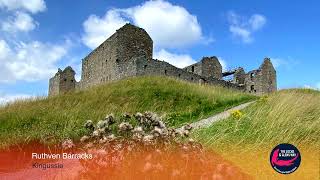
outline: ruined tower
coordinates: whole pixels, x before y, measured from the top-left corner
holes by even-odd
[[[271,62],[270,58],[265,58],[259,69],[251,71],[246,74],[245,83],[247,92],[254,93],[260,95],[265,93],[269,93],[273,92],[277,90],[276,76],[276,72]]]
[[[245,84],[245,80],[246,76],[244,69],[241,67],[239,67],[239,68],[235,70],[234,75],[233,83],[240,84],[238,85],[243,85]]]
[[[63,70],[63,71],[59,68],[57,73],[56,73],[54,77],[52,77],[49,81],[49,96],[66,93],[75,89],[76,82],[75,77],[75,71],[69,66]]]
[[[211,57],[203,57],[200,62],[193,64],[184,68],[186,70],[189,72],[191,72],[199,75],[205,77],[213,77],[217,79],[221,79],[222,77],[222,67],[217,57],[213,56]]]
[[[82,60],[82,73],[80,85],[82,89],[83,88],[89,87],[94,85],[113,80],[118,80],[130,76],[134,76],[135,71],[134,67],[130,62],[133,58],[143,56],[148,59],[152,59],[153,47],[153,41],[144,29],[138,27],[130,24],[126,24],[115,32],[115,33],[94,50],[86,57]]]

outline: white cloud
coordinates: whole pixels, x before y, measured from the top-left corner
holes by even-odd
[[[24,10],[32,13],[36,13],[41,12],[46,10],[46,5],[44,0],[0,0],[0,8],[3,8],[9,11],[22,10]]]
[[[159,50],[161,51],[156,51],[154,54],[154,58],[157,59],[165,61],[177,67],[182,68],[186,67],[187,66],[196,62],[197,61],[193,60],[191,56],[186,54],[177,54],[171,53],[163,49]]]
[[[14,33],[18,31],[22,31],[26,32],[32,30],[36,27],[37,24],[29,14],[22,12],[16,12],[15,15],[15,17],[9,17],[6,21],[2,22],[1,27],[2,30],[7,32]]]
[[[240,38],[242,42],[246,43],[250,43],[254,41],[254,39],[251,35],[256,31],[260,29],[265,25],[267,20],[266,20],[265,16],[258,14],[254,14],[249,18],[239,15],[232,11],[231,11],[227,14],[229,25],[229,30],[235,38]]]
[[[83,23],[84,31],[85,33],[82,38],[83,43],[90,48],[93,49],[100,45],[103,42],[110,36],[118,29],[126,23],[128,22],[121,17],[118,11],[114,10],[109,10],[105,15],[105,16],[101,18],[95,15],[90,15],[88,19]]]
[[[166,51],[168,50],[162,49],[160,51],[156,51],[154,54],[154,58],[160,60],[162,60],[168,62],[173,65],[180,68],[183,68],[192,64],[196,63],[197,61],[193,59],[190,55],[186,54],[177,54]],[[227,64],[225,60],[223,58],[219,57],[218,58],[218,59],[222,67],[222,70],[225,71],[227,70]]]
[[[129,21],[136,25],[145,29],[154,41],[154,45],[158,48],[177,48],[190,45],[206,38],[203,38],[201,27],[197,20],[196,16],[192,15],[184,8],[180,6],[174,5],[168,2],[160,0],[155,1],[148,1],[140,5],[124,9],[112,9],[106,12],[105,16],[101,18],[95,15],[91,15],[83,24],[85,33],[82,39],[83,39],[84,44],[93,49],[100,44],[117,29]]]
[[[33,96],[26,94],[9,94],[11,95],[0,93],[0,106],[14,101],[19,100],[30,98]]]
[[[68,49],[71,43],[67,40],[62,44],[55,44],[45,43],[34,41],[27,43],[21,42],[13,47],[14,48],[10,47],[6,41],[0,39],[0,64],[1,68],[0,75],[0,83],[9,83],[17,81],[15,80],[31,81],[35,81],[45,79],[47,79],[55,73],[56,69],[56,65],[59,60],[66,55]]]
[[[217,57],[222,67],[222,71],[227,71],[228,65],[227,67],[227,62],[221,57]]]
[[[310,89],[319,90],[320,92],[320,82],[317,83],[313,85],[304,85],[303,88]]]
[[[276,57],[272,57],[270,58],[273,65],[276,69],[281,68],[279,67],[284,68],[291,69],[298,64],[299,64],[299,60],[293,58],[289,56],[290,57],[282,58]]]
[[[252,30],[258,30],[263,27],[266,23],[266,19],[263,15],[257,14],[255,14],[251,16],[249,20],[249,25],[251,26]]]
[[[186,46],[194,43],[202,39],[202,34],[200,25],[197,20],[197,17],[191,14],[184,8],[180,6],[174,5],[168,2],[159,0],[157,1],[149,1],[145,3],[140,6],[133,7],[126,10],[127,14],[132,18],[134,23],[139,26],[145,29],[150,35],[153,39],[156,46],[163,47],[177,47]]]
[[[235,36],[242,38],[240,39],[245,43],[249,43],[253,41],[253,38],[251,36],[251,32],[248,30],[247,29],[236,26],[231,25],[229,28],[230,32]]]
[[[71,44],[70,40],[65,40],[65,42],[59,44],[45,43],[30,39],[28,41],[24,41],[15,38],[0,38],[0,83],[12,83],[16,81],[35,81],[49,78],[51,76],[56,72],[56,66],[61,59],[66,55]],[[3,33],[4,37],[8,34],[13,34],[15,35],[21,32],[28,32],[33,30],[39,25],[32,17],[30,13],[34,14],[46,10],[46,3],[42,0],[0,0],[0,10],[4,9],[9,12],[4,13],[8,15],[8,17],[0,22],[0,29]],[[19,37],[18,35],[13,37]]]
[[[284,66],[288,65],[288,64],[287,60],[280,58],[270,58],[272,63],[275,68],[278,68],[280,66]]]
[[[7,41],[1,40],[0,41],[0,60],[7,58],[11,52],[11,50],[7,43],[5,42]]]

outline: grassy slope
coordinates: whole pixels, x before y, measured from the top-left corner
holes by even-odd
[[[154,111],[161,115],[166,115],[166,120],[169,125],[173,126],[177,126],[187,122],[191,122],[203,117],[222,111],[227,108],[256,98],[250,95],[218,87],[206,86],[201,86],[169,78],[159,77],[140,77],[138,78],[132,78],[104,85],[80,92],[72,93],[60,96],[31,101],[26,101],[16,102],[0,109],[0,147],[10,144],[29,140],[56,141],[69,137],[77,139],[85,132],[82,126],[86,119],[90,119],[97,121],[103,118],[110,113],[114,113],[118,116],[124,112],[134,113],[148,111]]]
[[[263,97],[254,104],[247,108],[243,112],[243,117],[238,120],[231,118],[218,122],[208,128],[194,132],[193,136],[207,147],[212,148],[220,153],[227,159],[233,162],[243,170],[257,179],[319,179],[319,168],[320,130],[320,91],[296,89],[294,90],[284,90],[273,94],[268,97]],[[269,161],[270,152],[276,145],[281,143],[291,143],[298,147],[303,158],[301,166],[296,172],[285,176],[275,172],[271,167]]]
[[[243,111],[243,115],[241,119],[237,120],[231,117],[225,120],[216,123],[208,128],[197,131],[194,135],[199,139],[206,144],[214,147],[217,146],[233,144],[234,145],[252,144],[261,146],[286,142],[297,144],[307,144],[319,146],[320,124],[320,92],[312,90],[295,89],[293,90],[283,90],[269,96],[262,97],[253,105]]]

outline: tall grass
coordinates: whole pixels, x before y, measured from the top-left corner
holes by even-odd
[[[237,91],[226,89],[221,87],[203,86],[165,77],[139,77],[137,78],[132,78],[95,87],[85,91],[71,93],[59,96],[46,98],[34,99],[30,101],[18,101],[0,108],[0,148],[11,144],[34,140],[40,140],[43,142],[56,142],[66,138],[77,139],[86,132],[82,127],[85,120],[91,119],[97,121],[103,118],[110,113],[114,113],[118,116],[125,112],[132,113],[148,111],[153,111],[161,115],[165,116],[165,121],[171,126],[178,126],[184,123],[198,120],[199,118],[206,117],[212,114],[220,112],[230,107],[255,99],[254,96]]]
[[[211,127],[194,132],[193,136],[208,148],[212,148],[226,159],[232,162],[239,167],[245,172],[257,179],[319,179],[319,173],[320,125],[320,92],[311,90],[294,89],[280,91],[269,96],[262,97],[254,104],[241,111],[244,115],[239,119],[231,117],[225,120],[215,123]],[[270,152],[276,145],[282,143],[290,143],[296,146],[300,151],[302,158],[301,167],[294,173],[285,176],[274,171],[270,165],[269,160]]]
[[[232,147],[240,147],[249,146],[253,149],[264,147],[270,148],[280,143],[291,143],[300,146],[310,146],[319,148],[320,144],[320,91],[297,89],[280,91],[269,96],[263,96],[254,104],[244,110],[244,116],[238,120],[234,119],[231,117],[225,120],[216,123],[210,127],[205,129],[202,129],[194,133],[195,137],[206,145],[215,148],[221,149],[221,147],[231,148]]]

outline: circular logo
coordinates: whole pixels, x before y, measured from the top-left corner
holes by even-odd
[[[285,144],[280,144],[275,147],[272,151],[270,155],[270,163],[274,170],[282,174],[289,174],[295,171],[299,166],[301,162],[301,155],[298,149],[293,145],[284,143]]]

